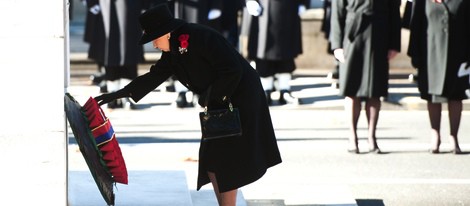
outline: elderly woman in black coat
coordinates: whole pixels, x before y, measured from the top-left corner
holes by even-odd
[[[439,147],[441,142],[440,133],[440,124],[442,105],[443,102],[447,102],[449,114],[451,145],[454,153],[461,153],[458,141],[458,132],[460,123],[462,108],[462,100],[466,98],[465,89],[468,89],[468,76],[462,77],[458,77],[458,71],[461,65],[466,62],[470,62],[470,1],[466,0],[414,0],[410,28],[410,40],[408,54],[412,59],[413,66],[418,69],[418,87],[421,94],[421,98],[427,101],[428,110],[432,131],[431,135],[432,139],[431,153],[439,153]]]
[[[140,42],[142,44],[152,41],[154,47],[163,51],[160,60],[150,68],[149,72],[137,78],[121,90],[96,97],[100,105],[107,103],[117,98],[128,97],[138,101],[166,80],[173,75],[193,92],[202,96],[200,99],[209,98],[208,109],[227,107],[226,99],[230,99],[233,106],[239,109],[243,134],[239,137],[205,141],[201,141],[199,159],[198,190],[205,184],[212,182],[220,205],[235,205],[237,188],[251,183],[262,177],[268,168],[280,163],[281,160],[264,91],[261,84],[259,75],[250,65],[220,33],[201,25],[189,23],[172,17],[167,5],[158,5],[141,15],[140,22],[144,32]],[[210,95],[206,93],[209,87],[211,87]]]
[[[336,0],[332,2],[332,9],[330,39],[332,48],[334,55],[340,62],[339,80],[340,84],[340,95],[345,97],[345,109],[349,114],[350,130],[350,145],[348,151],[355,153],[359,153],[357,132],[357,125],[361,109],[361,101],[365,100],[366,112],[368,122],[369,132],[368,136],[370,152],[380,152],[379,148],[376,141],[376,126],[378,121],[381,104],[380,98],[388,95],[389,60],[395,56],[400,50],[401,28],[401,21],[399,9],[401,0]]]

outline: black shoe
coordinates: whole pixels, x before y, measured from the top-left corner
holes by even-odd
[[[284,105],[288,103],[291,104],[300,104],[300,100],[299,99],[292,96],[290,92],[291,91],[285,90],[281,90],[280,93],[279,103],[280,105]]]
[[[339,74],[338,70],[335,69],[335,70],[327,74],[327,78],[329,79],[333,79],[335,80],[339,79]]]
[[[370,153],[381,154],[382,153],[380,149],[377,147],[373,148],[370,148],[369,151]]]
[[[349,153],[360,154],[359,149],[357,148],[350,148],[347,150]]]
[[[184,108],[188,106],[188,103],[186,97],[186,92],[180,92],[178,95],[177,99],[176,100],[176,104],[178,108]]]
[[[127,109],[128,110],[133,110],[137,109],[137,105],[129,98],[125,98],[123,102],[124,102],[123,104],[123,108]]]
[[[174,84],[170,84],[172,85],[167,85],[165,88],[167,92],[175,92],[175,88]]]
[[[104,80],[104,74],[95,74],[90,76],[90,80],[92,81],[92,85],[100,85]]]
[[[108,108],[112,109],[123,108],[124,104],[123,106],[122,101],[121,99],[117,99],[117,100],[112,101],[108,103]]]
[[[104,81],[103,81],[98,85],[100,89],[101,94],[102,93],[108,93],[107,86],[106,82]]]
[[[337,69],[335,69],[332,73],[332,79],[339,79],[339,73]]]

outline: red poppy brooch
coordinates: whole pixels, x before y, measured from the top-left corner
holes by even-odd
[[[188,34],[181,34],[178,39],[180,42],[179,52],[182,54],[188,51],[187,48],[189,44],[188,42],[189,36]]]

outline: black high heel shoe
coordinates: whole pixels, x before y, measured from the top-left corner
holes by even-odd
[[[463,153],[459,147],[457,147],[453,149],[452,152],[454,154],[463,154]]]
[[[370,153],[381,154],[382,153],[380,149],[377,147],[373,148],[370,148],[369,151]]]
[[[438,139],[434,139],[432,143],[431,149],[428,151],[432,154],[438,154],[440,153],[439,148],[441,143],[440,138],[436,138]]]
[[[352,144],[351,142],[353,141],[350,141],[349,146],[347,150],[350,153],[358,154],[360,153],[357,140],[355,140]]]
[[[440,149],[438,148],[434,149],[429,149],[429,152],[432,154],[437,154],[441,151],[438,150]]]
[[[347,152],[348,151],[350,153],[359,154],[360,152],[358,148],[348,148]]]

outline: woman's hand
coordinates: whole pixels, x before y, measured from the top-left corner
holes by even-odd
[[[341,48],[337,48],[339,49],[335,49],[334,52],[333,50],[334,56],[340,63],[344,63],[345,61],[344,50]]]
[[[94,98],[100,106],[102,105],[121,98],[128,97],[130,96],[128,92],[125,91],[125,89],[122,89],[115,92],[114,92],[103,94]]]
[[[113,93],[108,93],[100,95],[94,98],[100,106],[106,104],[115,100],[119,98],[117,97],[116,93],[112,92]]]

